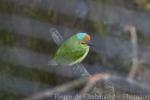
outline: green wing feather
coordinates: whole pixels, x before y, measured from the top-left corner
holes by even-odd
[[[87,51],[88,48],[78,44],[76,46],[75,42],[73,45],[70,41],[67,41],[63,44],[62,45],[58,50],[56,53],[55,57],[54,58],[54,59],[57,63],[59,65],[71,65],[75,63],[78,63],[84,59],[84,54],[86,57],[85,53],[89,51]]]

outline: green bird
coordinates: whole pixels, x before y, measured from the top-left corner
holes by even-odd
[[[52,60],[49,63],[49,65],[66,65],[71,66],[78,63],[82,62],[87,55],[89,51],[91,43],[90,41],[91,39],[90,35],[89,35],[86,33],[78,33],[74,35],[68,39],[63,43],[61,45],[58,49]]]

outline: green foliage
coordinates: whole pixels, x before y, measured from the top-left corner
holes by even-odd
[[[149,11],[150,11],[150,0],[133,0],[133,1],[137,6],[138,8],[143,9]]]
[[[52,43],[45,41],[44,40],[33,37],[28,37],[30,38],[26,38],[28,39],[24,42],[26,42],[26,47],[32,50],[33,51],[47,53],[54,52],[55,48],[56,49],[53,45]]]
[[[16,93],[12,93],[4,91],[0,91],[0,100],[17,100],[21,99],[21,96],[16,95]]]
[[[16,44],[22,44],[23,46],[23,43],[25,47],[33,51],[47,53],[54,52],[54,51],[56,48],[55,49],[54,44],[49,41],[49,42],[45,40],[33,37],[27,37],[23,35],[19,35],[15,33],[11,32],[8,31],[4,29],[0,29],[0,43],[3,45],[11,47],[16,46]]]
[[[28,67],[20,66],[16,66],[16,65],[3,62],[0,62],[0,75],[7,75],[16,76],[16,77],[24,79],[29,80],[37,81],[43,83],[50,83],[52,85],[56,85],[57,83],[57,79],[55,75],[54,74],[50,74],[50,73],[44,71],[44,72],[40,70]]]
[[[91,25],[94,32],[101,36],[105,36],[104,37],[109,35],[112,34],[108,32],[105,25],[101,22],[99,21],[94,21],[90,23],[92,24]]]
[[[3,29],[0,29],[0,43],[5,44],[3,45],[14,46],[16,41],[16,37],[10,32],[7,31]]]

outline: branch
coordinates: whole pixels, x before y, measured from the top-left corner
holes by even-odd
[[[81,78],[83,79],[79,79],[65,84],[60,86],[57,86],[57,87],[53,89],[49,89],[45,91],[43,91],[39,93],[37,93],[30,97],[23,99],[24,100],[40,100],[46,98],[51,97],[56,94],[60,94],[59,93],[67,91],[81,85],[87,82],[88,80],[88,78]]]
[[[74,99],[76,100],[82,100],[82,97],[85,97],[82,95],[85,95],[98,81],[100,81],[110,78],[110,75],[109,74],[105,74],[99,73],[100,74],[96,74],[94,75],[89,77],[88,79],[88,83],[87,84],[82,90],[79,94],[81,95],[77,98]]]
[[[136,28],[134,26],[130,25],[128,27],[127,25],[125,29],[130,32],[131,36],[132,50],[133,55],[132,58],[132,66],[131,70],[128,75],[128,79],[129,79],[133,80],[136,74],[138,68],[139,68],[138,64],[139,66],[138,61],[139,63],[138,58],[138,48],[137,39],[137,35]]]

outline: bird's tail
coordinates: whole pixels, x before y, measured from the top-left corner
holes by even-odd
[[[56,61],[54,60],[50,60],[48,63],[48,65],[55,66],[57,66],[58,65]]]

